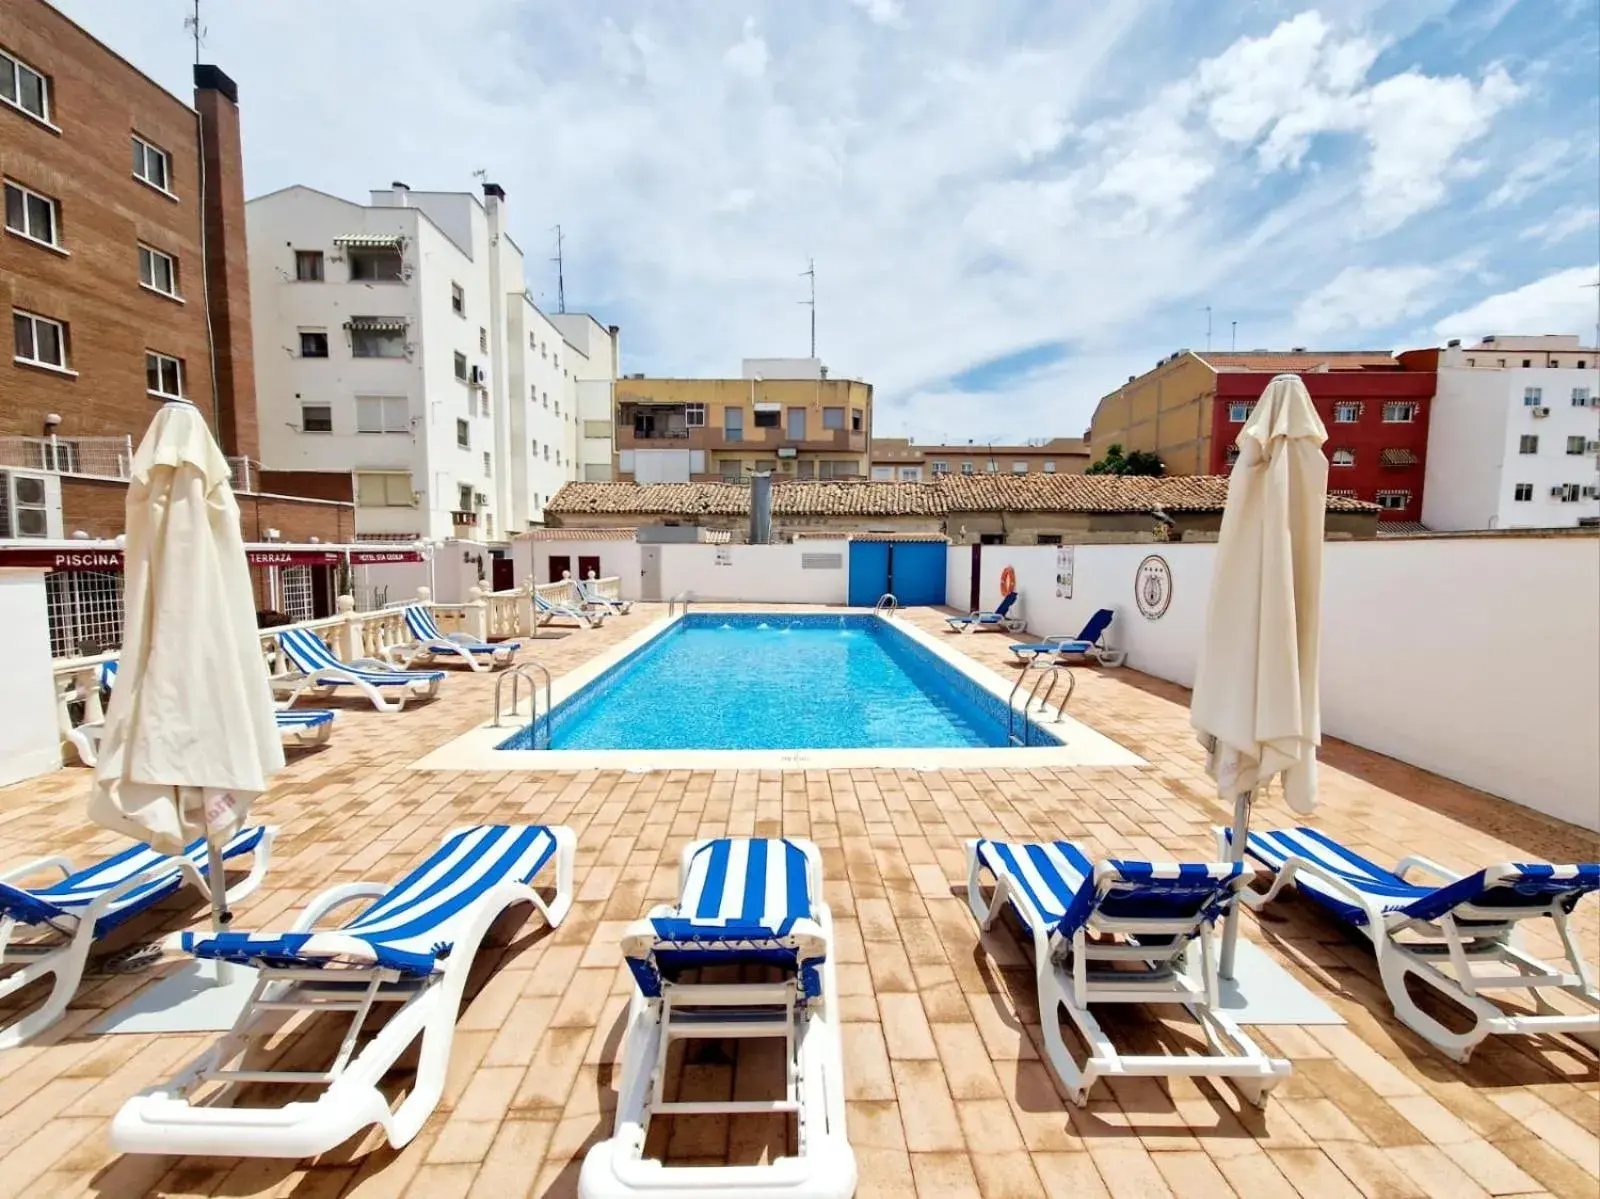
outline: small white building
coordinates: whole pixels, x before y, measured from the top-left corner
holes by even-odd
[[[1466,347],[1454,342],[1440,353],[1436,398],[1431,409],[1422,523],[1438,531],[1572,527],[1600,515],[1600,352],[1581,346],[1578,336],[1494,337]]]
[[[353,474],[357,536],[442,539],[454,536],[495,543],[542,521],[543,502],[580,473],[578,379],[597,368],[528,297],[521,251],[507,231],[505,194],[497,184],[485,183],[482,197],[466,192],[419,192],[397,182],[360,205],[299,185],[256,198],[246,204],[262,464],[270,470]],[[601,355],[605,372],[614,373],[615,349]],[[614,348],[615,329],[600,331]]]

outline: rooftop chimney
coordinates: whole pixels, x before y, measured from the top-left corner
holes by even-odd
[[[767,544],[771,537],[772,491],[772,476],[766,473],[756,473],[751,480],[749,534],[748,539],[751,544]]]
[[[1461,339],[1456,338],[1454,339],[1450,339],[1447,343],[1447,348],[1456,348],[1461,346]]]
[[[490,197],[504,201],[506,197],[505,191],[499,184],[485,181],[482,185],[482,190],[485,197]]]

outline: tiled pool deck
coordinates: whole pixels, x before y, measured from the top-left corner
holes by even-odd
[[[1078,839],[1096,852],[1167,858],[1211,853],[1210,826],[1225,819],[1188,728],[1185,691],[1134,672],[1083,669],[1071,713],[1143,756],[1146,767],[917,773],[885,770],[537,774],[414,772],[411,762],[487,718],[493,676],[454,674],[437,700],[388,717],[348,700],[329,748],[295,756],[255,812],[282,829],[265,886],[237,907],[237,928],[286,923],[309,896],[335,883],[395,877],[456,825],[485,821],[565,822],[579,834],[576,906],[560,931],[525,926],[461,1016],[444,1100],[417,1140],[396,1154],[375,1133],[313,1163],[116,1156],[106,1143],[108,1120],[128,1094],[168,1076],[210,1037],[87,1036],[87,1027],[154,976],[89,975],[65,1020],[30,1046],[0,1054],[0,1195],[59,1196],[563,1196],[573,1194],[584,1149],[608,1133],[629,979],[616,943],[625,923],[674,893],[677,851],[690,838],[725,834],[806,835],[822,846],[838,931],[849,1120],[864,1196],[1449,1196],[1552,1194],[1593,1198],[1600,1190],[1600,1074],[1593,1056],[1546,1041],[1493,1038],[1463,1067],[1435,1053],[1389,1016],[1368,951],[1295,900],[1244,929],[1336,1006],[1347,1026],[1261,1031],[1260,1039],[1296,1066],[1262,1113],[1245,1107],[1226,1085],[1186,1079],[1100,1083],[1085,1110],[1067,1107],[1042,1062],[1031,974],[1009,930],[980,942],[963,899],[962,839],[973,835]],[[1461,869],[1507,859],[1596,860],[1600,839],[1375,754],[1334,743],[1326,746],[1318,824],[1381,860],[1419,851]],[[81,861],[118,844],[83,818],[88,772],[68,770],[0,791],[0,867],[63,851]],[[656,618],[659,607],[536,646],[539,657],[559,674]],[[673,1127],[674,1157],[721,1160],[731,1151],[724,1119],[694,1116]],[[734,1069],[711,1060],[684,1070],[683,1093],[728,1094]],[[137,942],[206,918],[194,901],[127,930]],[[1006,635],[959,638],[960,648],[1007,674]],[[1131,1046],[1155,1039],[1138,1013],[1106,1021]],[[1600,926],[1592,900],[1580,913],[1578,932],[1594,961]],[[343,1027],[290,1044],[288,1058],[333,1048]],[[934,631],[942,614],[914,609],[904,617]],[[1275,799],[1259,808],[1261,822],[1289,819]]]

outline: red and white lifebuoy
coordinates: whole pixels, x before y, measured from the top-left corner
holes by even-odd
[[[1011,565],[1006,565],[1002,570],[1000,577],[1000,588],[1002,595],[1008,595],[1016,592],[1016,575],[1014,569]]]

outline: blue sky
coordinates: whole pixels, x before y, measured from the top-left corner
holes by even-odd
[[[241,84],[248,196],[298,182],[356,199],[396,178],[422,189],[475,189],[477,168],[504,185],[534,294],[554,306],[553,224],[566,233],[568,305],[622,326],[625,370],[678,375],[736,374],[740,357],[805,354],[805,259],[816,257],[819,353],[834,371],[876,384],[878,433],[978,441],[1081,434],[1101,394],[1180,347],[1212,347],[1399,348],[1488,333],[1597,332],[1600,267],[1600,0],[1446,0],[1213,3],[878,0],[656,0],[577,5],[508,0],[274,0],[273,4],[204,1],[205,53]],[[176,93],[190,93],[185,0],[60,0],[63,9]]]

